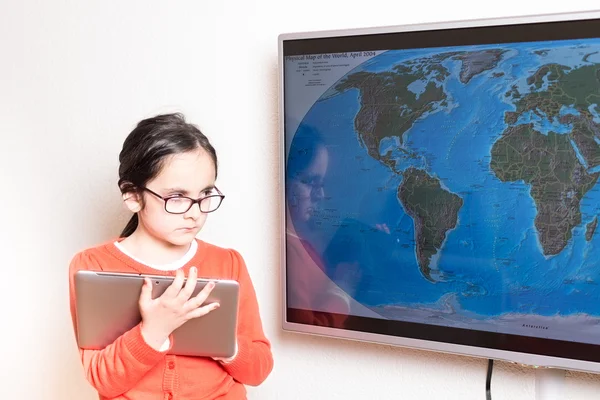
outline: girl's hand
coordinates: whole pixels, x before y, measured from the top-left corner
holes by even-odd
[[[162,295],[156,299],[152,299],[152,283],[150,279],[145,278],[139,301],[140,312],[142,317],[141,333],[147,344],[157,350],[165,343],[171,333],[190,319],[201,317],[218,308],[218,303],[203,305],[215,285],[210,281],[197,296],[190,298],[196,285],[197,279],[197,269],[192,267],[187,281],[183,287],[184,274],[181,270],[177,270],[175,279]]]

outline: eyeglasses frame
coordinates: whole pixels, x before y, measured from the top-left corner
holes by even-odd
[[[180,195],[176,195],[164,197],[157,193],[147,188],[142,186],[137,186],[141,189],[150,193],[156,197],[164,201],[164,208],[165,212],[175,215],[179,215],[187,213],[195,204],[198,204],[200,211],[204,214],[208,214],[213,212],[217,210],[221,205],[225,197],[225,195],[216,187],[214,187],[218,194],[206,196],[196,199],[186,196]],[[190,207],[186,210],[182,212],[175,213],[167,210],[167,201],[173,198],[186,199],[191,201]],[[203,211],[200,205],[201,202],[208,198],[212,198],[213,197],[219,197],[220,201],[219,205],[212,211]]]

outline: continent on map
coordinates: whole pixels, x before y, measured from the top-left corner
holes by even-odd
[[[502,182],[512,182],[523,181],[531,186],[531,194],[537,209],[535,224],[543,251],[545,255],[555,255],[564,249],[572,235],[572,229],[581,223],[580,203],[585,194],[594,186],[598,179],[599,173],[590,174],[579,161],[567,135],[550,132],[546,135],[535,130],[531,124],[508,127],[498,141],[493,145],[491,155],[491,169]]]
[[[558,123],[572,126],[571,132],[562,135],[551,132],[546,136],[534,130],[532,125],[518,125],[507,128],[502,137],[493,147],[491,166],[498,177],[505,182],[522,180],[532,185],[531,193],[537,208],[535,223],[545,255],[554,255],[563,250],[572,235],[571,229],[581,223],[580,201],[598,179],[598,173],[591,170],[600,165],[600,124],[594,122],[594,116],[590,110],[600,101],[600,65],[590,65],[574,68],[554,63],[543,65],[525,80],[532,92],[516,96],[514,85],[505,97],[512,97],[517,110],[505,112],[505,122],[510,125],[516,125],[520,118],[528,113],[553,124]]]
[[[442,87],[437,84],[432,79],[428,81],[422,93],[418,95],[408,89],[409,85],[419,80],[425,80],[430,73],[441,75],[440,80],[444,79],[447,71],[439,64],[426,66],[413,70],[405,65],[396,66],[393,71],[375,73],[365,72],[358,72],[350,75],[337,85],[336,90],[342,91],[352,88],[359,89],[361,94],[360,99],[361,107],[355,118],[355,127],[361,142],[365,147],[369,155],[376,160],[380,160],[380,142],[387,137],[398,137],[402,143],[404,133],[411,128],[417,119],[434,110],[434,106],[447,98]]]
[[[438,179],[429,175],[425,171],[411,167],[404,171],[403,180],[398,189],[398,199],[414,222],[417,261],[421,272],[428,280],[433,281],[431,265],[432,257],[439,252],[446,237],[447,232],[455,228],[458,222],[458,212],[463,205],[463,198],[442,188]]]
[[[450,52],[403,62],[386,71],[378,72],[358,71],[345,77],[333,88],[333,93],[341,93],[347,90],[356,89],[360,90],[360,108],[355,118],[355,128],[359,136],[359,140],[372,158],[381,161],[380,144],[384,138],[397,137],[402,146],[404,133],[411,129],[417,120],[448,105],[448,97],[442,85],[451,74],[442,63],[450,59],[461,61],[460,81],[466,84],[475,76],[485,71],[495,68],[506,50],[493,49],[470,52]],[[420,92],[415,92],[411,85],[421,86]],[[385,165],[392,165],[387,159]]]
[[[462,61],[462,66],[460,74],[460,81],[464,84],[468,84],[472,78],[483,72],[496,68],[503,55],[507,50],[495,49],[463,53],[454,57],[454,58]]]
[[[521,115],[530,112],[541,118],[552,122],[559,118],[563,107],[575,109],[585,120],[594,118],[589,109],[590,107],[600,102],[600,68],[599,64],[588,65],[575,69],[567,66],[556,64],[548,64],[542,66],[527,79],[527,83],[531,86],[533,91],[518,99],[516,103],[516,111],[507,113],[505,118],[515,122]]]
[[[597,227],[598,220],[596,215],[592,221],[587,224],[586,225],[586,229],[585,238],[587,242],[591,241]]]

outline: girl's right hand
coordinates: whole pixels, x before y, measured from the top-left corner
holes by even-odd
[[[152,283],[149,278],[145,278],[139,301],[139,307],[142,318],[141,333],[147,344],[157,350],[165,343],[171,333],[190,319],[201,317],[218,308],[218,303],[203,305],[210,293],[214,287],[214,282],[210,282],[194,297],[190,298],[195,288],[197,280],[197,269],[192,266],[187,282],[183,285],[185,276],[181,270],[177,270],[175,279],[162,295],[156,299],[152,299]]]

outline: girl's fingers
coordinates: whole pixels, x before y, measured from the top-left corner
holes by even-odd
[[[173,298],[177,296],[181,290],[183,283],[185,279],[185,275],[181,269],[177,269],[175,278],[172,283],[165,291],[161,297],[168,297]]]
[[[140,305],[148,302],[152,300],[152,283],[150,279],[148,278],[144,278],[144,282],[142,286],[139,301]]]
[[[191,311],[186,315],[190,319],[198,318],[206,315],[211,312],[215,310],[220,307],[219,303],[210,303],[210,304],[200,307],[197,308]]]
[[[212,291],[215,286],[215,282],[208,282],[204,288],[194,297],[188,300],[186,306],[188,310],[192,310],[202,306]]]
[[[179,292],[178,299],[183,302],[185,302],[190,298],[193,293],[196,286],[197,278],[197,270],[195,267],[191,267],[188,278],[183,289]]]

